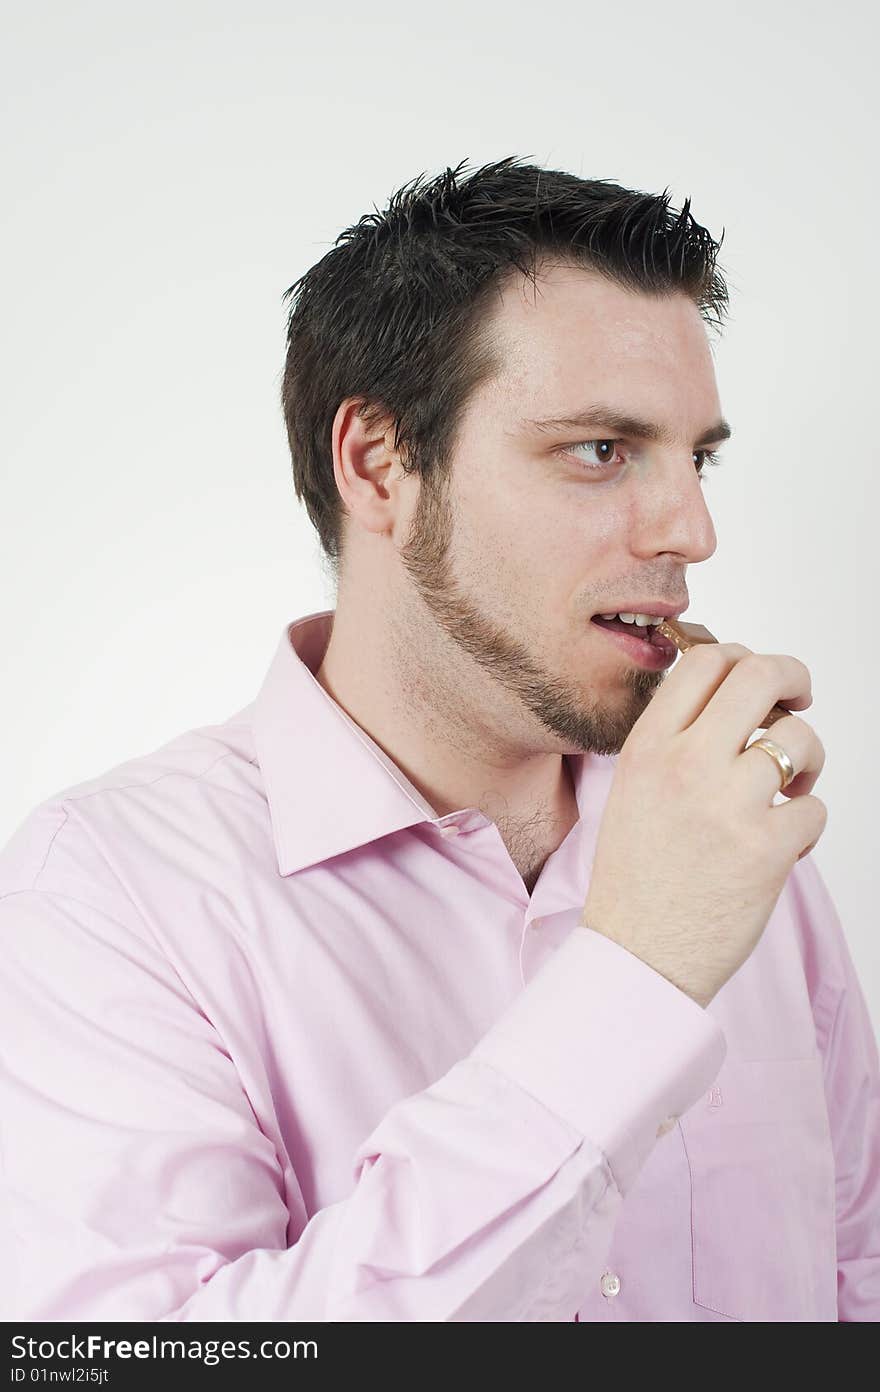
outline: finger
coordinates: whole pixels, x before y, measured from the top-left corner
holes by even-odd
[[[720,641],[704,626],[692,623],[686,623],[681,620],[667,620],[658,626],[661,632],[673,641],[682,653],[695,646],[716,644]],[[761,718],[758,728],[768,728],[775,720],[788,713],[785,707],[775,704],[767,714]],[[804,709],[812,703],[812,695],[804,698],[797,698],[797,703],[792,705],[792,709]]]
[[[785,788],[781,788],[782,775],[774,759],[765,749],[754,747],[754,740],[735,760],[736,769],[759,800],[769,802],[780,790],[788,800],[810,794],[825,764],[825,750],[814,729],[797,715],[788,715],[775,723],[772,736],[767,736],[787,754],[795,770],[795,777]]]
[[[775,702],[789,709],[805,709],[812,700],[810,672],[803,662],[793,656],[781,654],[758,654],[750,652],[732,667],[728,676],[718,687],[694,725],[710,742],[715,741],[730,749],[731,756],[741,752],[749,738]],[[774,731],[783,723],[781,719],[773,724]]]
[[[750,650],[738,644],[706,644],[692,647],[682,655],[666,677],[634,728],[640,727],[647,733],[670,736],[686,729],[698,716],[737,662],[749,654]]]
[[[774,819],[772,824],[774,834],[781,829],[787,842],[791,860],[799,860],[813,849],[823,833],[827,822],[828,813],[826,804],[813,794],[768,808],[768,815]]]

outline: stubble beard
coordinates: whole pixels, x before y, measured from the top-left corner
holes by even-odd
[[[545,729],[565,745],[563,752],[611,755],[619,753],[632,728],[663,681],[665,674],[631,667],[624,674],[625,690],[614,705],[587,698],[566,680],[548,674],[530,658],[529,651],[492,622],[463,592],[452,574],[451,556],[454,516],[446,479],[430,479],[427,486],[422,478],[410,532],[399,554],[414,588],[438,626],[467,654],[520,701]]]

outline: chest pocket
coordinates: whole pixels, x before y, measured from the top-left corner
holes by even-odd
[[[738,1321],[837,1321],[834,1163],[823,1083],[821,1055],[809,1058],[759,1061],[726,1060],[714,1087],[680,1119],[690,1171],[694,1300],[697,1304]]]

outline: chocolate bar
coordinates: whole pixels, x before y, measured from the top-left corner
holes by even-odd
[[[673,642],[681,653],[698,644],[719,642],[703,625],[668,619],[662,621],[656,625],[657,630]],[[768,728],[779,718],[792,713],[778,704],[774,704],[764,720],[755,727],[762,730]]]

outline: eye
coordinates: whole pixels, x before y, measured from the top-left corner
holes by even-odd
[[[720,465],[722,461],[718,450],[713,450],[702,449],[694,451],[694,456],[695,462],[698,456],[702,456],[701,461],[696,465],[698,474],[702,478],[702,471],[703,467],[716,467]]]
[[[596,472],[613,460],[614,447],[621,442],[615,439],[606,439],[582,442],[566,448],[563,452],[569,454],[576,459],[587,471]],[[577,452],[581,450],[588,450],[594,452],[593,456],[597,463],[592,463]]]
[[[560,452],[576,459],[586,472],[600,472],[613,461],[615,448],[624,442],[615,438],[581,442],[566,447]],[[692,452],[699,478],[703,478],[703,469],[707,467],[717,467],[722,461],[718,450],[699,449]],[[593,463],[578,451],[591,451]]]

